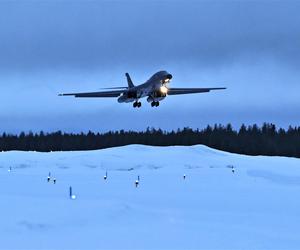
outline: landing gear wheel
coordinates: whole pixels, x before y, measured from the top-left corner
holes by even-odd
[[[140,108],[141,106],[141,102],[136,101],[136,102],[133,103],[133,107],[136,108],[136,107]]]
[[[154,107],[158,107],[159,106],[159,102],[157,101],[153,101],[152,103],[151,101],[151,106]]]

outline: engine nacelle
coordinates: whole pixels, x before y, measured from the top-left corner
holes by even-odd
[[[137,92],[135,91],[128,91],[126,94],[127,98],[131,99],[132,98],[137,99]]]
[[[118,98],[118,102],[120,103],[124,103],[124,102],[126,103],[135,101],[137,98],[137,92],[133,91],[129,91],[125,93]]]
[[[156,98],[162,98],[166,97],[167,94],[160,91],[157,91],[153,93],[153,97]]]
[[[150,103],[154,101],[155,101],[150,95],[147,99],[147,102]]]
[[[160,92],[162,91],[156,91],[156,93],[155,91],[151,97],[150,95],[147,99],[147,102],[151,103],[151,102],[155,101],[159,101],[163,100],[166,96],[168,94],[164,93]]]

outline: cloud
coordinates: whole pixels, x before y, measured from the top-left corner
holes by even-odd
[[[300,8],[299,2],[233,2],[161,1],[140,2],[136,1],[89,1],[84,3],[80,1],[56,1],[52,2],[44,1],[38,2],[34,1],[22,2],[0,2],[0,44],[0,70],[32,70],[66,68],[80,68],[84,70],[95,69],[106,69],[120,65],[137,66],[161,65],[179,62],[205,66],[238,63],[242,60],[249,61],[267,57],[274,58],[282,63],[295,64],[300,63],[300,49],[296,42],[300,40],[299,12]]]
[[[66,131],[123,129],[142,129],[153,126],[169,129],[186,126],[201,127],[209,123],[230,122],[236,124],[269,121],[285,126],[298,123],[300,104],[298,99],[300,75],[298,69],[300,62],[300,14],[300,2],[294,1],[219,1],[132,1],[45,1],[0,1],[0,97],[1,101],[0,118],[3,131],[38,130],[43,129],[47,131],[61,129]],[[174,76],[172,85],[176,87],[210,87],[225,86],[229,89],[223,92],[167,98],[158,109],[152,109],[144,101],[143,108],[138,111],[126,105],[117,104],[116,100],[60,98],[56,95],[61,92],[94,91],[102,87],[126,85],[123,73],[130,71],[135,83],[141,83],[156,71],[162,69],[169,70]]]

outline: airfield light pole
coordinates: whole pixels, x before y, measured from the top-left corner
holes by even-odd
[[[69,190],[69,195],[70,199],[75,200],[76,198],[76,197],[72,192],[72,188],[70,185]]]

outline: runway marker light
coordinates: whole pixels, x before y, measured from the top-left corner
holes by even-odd
[[[70,185],[69,190],[69,195],[70,199],[75,200],[76,198],[76,197],[72,192],[72,188]]]

